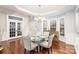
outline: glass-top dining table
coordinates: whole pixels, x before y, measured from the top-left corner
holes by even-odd
[[[31,40],[33,43],[37,43],[38,45],[38,53],[40,50],[40,43],[46,40],[44,39],[47,37],[40,35],[42,36],[33,36],[32,35]]]

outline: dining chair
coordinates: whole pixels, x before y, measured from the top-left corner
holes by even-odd
[[[32,42],[31,39],[31,37],[29,36],[25,37],[24,36],[23,42],[24,40],[24,47],[26,50],[26,52],[27,50],[30,54],[32,50],[35,50],[38,45],[37,44]]]
[[[53,34],[50,36],[49,37],[47,42],[46,40],[41,43],[40,42],[40,46],[48,49],[48,53],[50,53],[50,49],[52,53],[52,43],[54,36],[54,34]]]

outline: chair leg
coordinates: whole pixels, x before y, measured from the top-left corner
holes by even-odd
[[[41,50],[41,45],[40,47],[40,52]]]
[[[40,46],[40,51],[42,51],[43,47]]]
[[[31,52],[30,50],[28,54],[31,54]]]
[[[31,52],[29,51],[25,49],[24,48],[25,51],[24,52],[25,54],[29,54]]]
[[[51,48],[51,54],[52,52],[52,46]]]
[[[52,47],[50,48],[48,48],[48,54],[50,54],[50,50],[52,54]]]
[[[51,53],[52,51],[52,46],[51,48]]]
[[[49,53],[50,49],[48,47],[48,54],[50,54],[50,51]]]
[[[37,48],[35,48],[35,52],[37,52]]]

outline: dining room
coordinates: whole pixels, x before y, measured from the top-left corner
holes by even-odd
[[[79,6],[77,5],[0,5],[0,54],[74,54],[79,53],[79,46],[78,41],[79,43],[78,37],[79,39],[78,34],[79,30],[78,26],[79,26],[78,24],[79,20],[78,22],[79,14]]]

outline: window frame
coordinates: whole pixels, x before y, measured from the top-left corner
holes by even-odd
[[[65,36],[65,29],[64,18],[60,18],[60,36]],[[63,33],[61,33],[62,31],[63,29]],[[63,24],[62,25],[62,23],[63,23]]]
[[[22,37],[23,33],[22,29],[23,23],[23,17],[14,15],[7,15],[7,29],[8,39],[19,38],[17,37]],[[15,22],[16,23],[15,28],[16,29],[15,32],[15,37],[10,37],[10,22]],[[17,28],[17,24],[20,23],[21,23],[21,29],[22,35],[18,36],[17,35],[17,30],[16,32]],[[9,19],[9,16],[13,16],[22,18],[21,22],[20,20]]]

